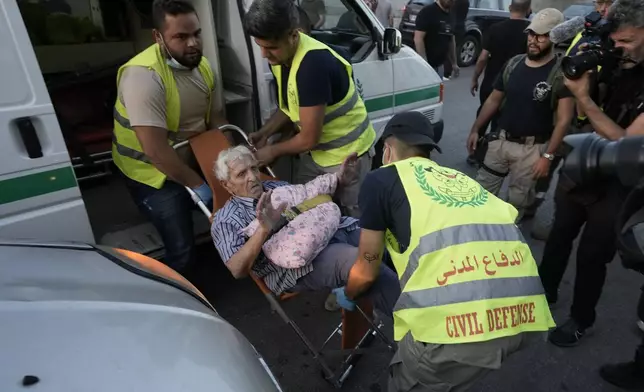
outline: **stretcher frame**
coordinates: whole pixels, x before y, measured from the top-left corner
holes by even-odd
[[[250,270],[249,274],[270,305],[273,312],[278,314],[285,323],[290,326],[320,366],[324,379],[337,389],[341,387],[376,336],[382,340],[390,351],[395,351],[395,345],[381,330],[383,326],[382,322],[375,323],[373,317],[373,309],[371,303],[366,299],[359,300],[355,311],[350,312],[343,309],[341,321],[318,349],[294,321],[287,314],[280,303],[296,296],[300,293],[282,293],[279,297],[272,293],[263,280]],[[213,202],[212,211],[218,211],[230,197],[213,175],[213,167],[218,154],[224,149],[234,146],[230,139],[223,132],[231,131],[242,139],[251,150],[256,151],[245,132],[238,127],[230,124],[226,124],[217,130],[208,131],[174,145],[175,149],[185,146],[190,145],[202,171],[213,193]],[[341,350],[335,350],[347,355],[335,372],[329,365],[325,353],[325,348],[335,335],[339,335],[341,339]],[[214,215],[210,209],[202,202],[191,188],[186,187],[187,191],[196,202],[197,207],[211,220]],[[262,180],[278,178],[270,167],[266,167],[267,175],[262,173]],[[216,152],[207,150],[217,144]]]

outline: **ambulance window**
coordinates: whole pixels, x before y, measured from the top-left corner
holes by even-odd
[[[18,52],[16,46],[21,44],[13,39],[20,39],[19,35],[14,35],[10,30],[7,20],[0,20],[0,53],[3,53],[0,57],[0,86],[2,86],[0,93],[0,109],[6,108],[11,106],[27,104],[32,98],[30,87],[25,70],[21,62],[21,57]],[[4,19],[7,15],[2,12],[0,18]]]
[[[298,0],[299,6],[305,11],[312,26],[312,30],[329,31],[335,31],[361,35],[368,35],[369,31],[360,18],[352,8],[346,6],[342,0]]]

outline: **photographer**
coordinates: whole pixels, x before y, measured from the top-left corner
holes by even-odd
[[[570,255],[573,243],[585,222],[577,253],[577,266],[573,301],[569,320],[552,332],[549,339],[553,344],[564,347],[575,346],[595,322],[595,309],[605,281],[607,264],[614,258],[616,251],[616,235],[611,235],[618,211],[629,190],[615,179],[581,185],[575,184],[567,175],[561,175],[555,195],[555,220],[545,248],[539,272],[550,303],[557,302],[558,289]],[[601,48],[591,48],[577,54],[591,60],[585,62],[586,69],[597,69],[598,64],[603,66],[599,80],[609,80],[607,93],[598,106],[590,97],[591,71],[573,78],[568,73],[564,83],[574,96],[596,133],[609,140],[615,140],[625,137],[644,134],[644,20],[644,0],[620,0],[610,8],[607,17],[611,33],[601,42]],[[612,60],[619,60],[616,67],[607,66]]]

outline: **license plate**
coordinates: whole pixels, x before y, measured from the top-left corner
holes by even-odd
[[[409,21],[411,22],[415,22],[416,18],[416,15],[410,15],[409,17]]]

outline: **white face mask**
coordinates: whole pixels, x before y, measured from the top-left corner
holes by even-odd
[[[387,165],[386,158],[386,153],[388,149],[388,146],[384,144],[383,149],[382,162],[381,162],[383,166],[386,165]]]
[[[169,53],[167,54],[171,57],[170,58],[166,58],[166,64],[172,68],[180,70],[190,70],[192,69],[181,64],[173,57]]]
[[[190,70],[192,69],[180,63],[172,56],[165,43],[163,38],[160,34],[159,36],[160,40],[164,48],[166,53],[169,58],[166,58],[166,62],[169,67],[179,70]]]

